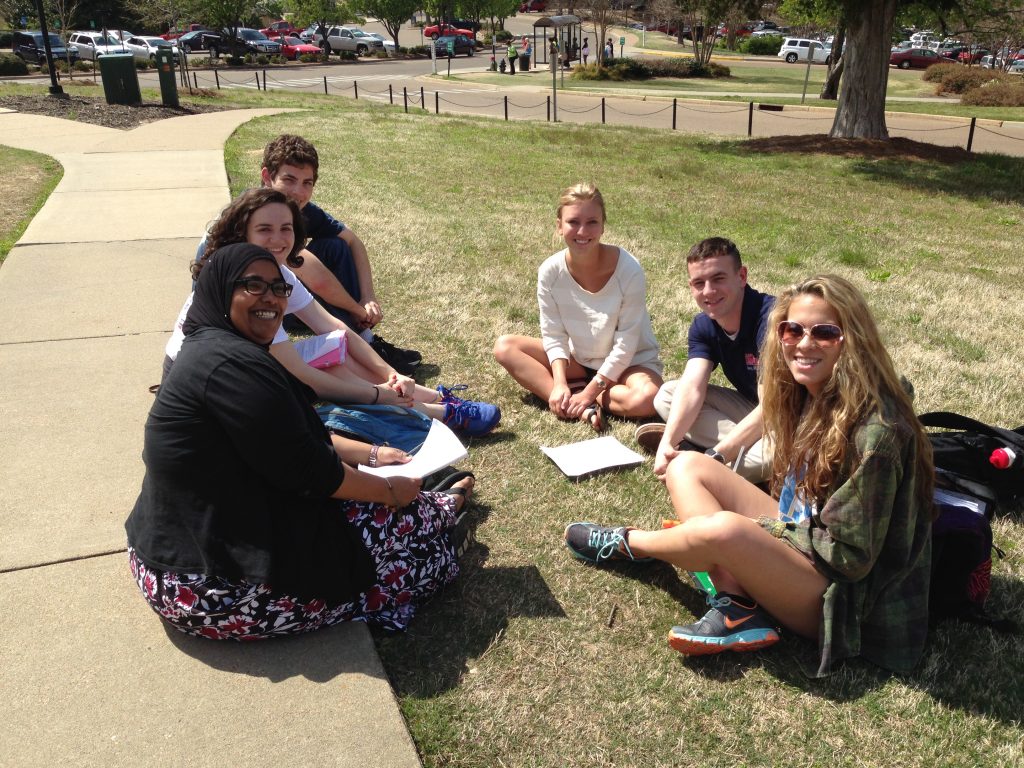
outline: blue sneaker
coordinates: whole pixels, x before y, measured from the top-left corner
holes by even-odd
[[[753,651],[773,645],[780,639],[777,623],[750,598],[720,592],[706,601],[713,608],[695,624],[673,627],[669,634],[669,646],[685,655],[702,655],[718,653],[725,651]]]
[[[457,385],[449,389],[439,385],[437,389],[440,396],[439,402],[445,406],[445,412],[442,420],[444,424],[471,437],[486,435],[492,431],[500,421],[501,413],[498,406],[484,402],[464,400],[456,396],[451,392],[467,389],[466,385]]]
[[[610,528],[587,522],[577,522],[567,526],[564,533],[565,543],[571,554],[579,559],[598,565],[608,560],[617,561],[651,562],[654,558],[634,556],[628,544],[628,529],[624,527]]]

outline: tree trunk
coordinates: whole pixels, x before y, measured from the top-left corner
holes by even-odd
[[[894,21],[896,0],[864,0],[860,2],[850,2],[847,6],[848,40],[843,57],[845,74],[833,125],[829,135],[834,138],[855,138],[888,139],[884,110],[889,67],[890,43]]]
[[[841,21],[838,26],[834,39],[828,75],[822,89],[819,99],[835,101],[838,96],[840,80],[845,66],[845,60],[843,53],[845,43],[846,29],[845,22]]]

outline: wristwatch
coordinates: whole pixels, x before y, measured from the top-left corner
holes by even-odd
[[[726,465],[726,460],[724,456],[713,448],[710,448],[705,451],[705,455],[706,455],[719,462]]]
[[[599,389],[603,391],[603,390],[607,389],[608,385],[608,381],[595,375],[594,379],[593,379]]]

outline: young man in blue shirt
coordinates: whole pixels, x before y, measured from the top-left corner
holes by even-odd
[[[261,172],[262,185],[284,193],[300,205],[309,241],[303,251],[304,265],[293,271],[328,311],[364,337],[381,357],[400,373],[410,375],[422,356],[414,350],[402,350],[371,331],[384,317],[373,287],[372,273],[365,245],[355,233],[311,201],[318,175],[319,161],[317,152],[311,143],[299,136],[284,134],[274,139],[265,147]]]
[[[756,291],[747,284],[747,268],[743,266],[736,244],[724,238],[712,237],[697,243],[687,255],[687,268],[691,292],[701,312],[695,318],[688,333],[688,360],[680,378],[663,384],[655,399],[655,408],[666,424],[645,424],[637,429],[637,438],[642,446],[656,453],[654,472],[661,478],[685,441],[726,463],[734,463],[742,448],[745,452],[737,473],[753,482],[761,482],[769,476],[771,458],[765,454],[761,439],[763,429],[757,382],[757,368],[769,314],[775,297]],[[710,384],[711,374],[719,364],[733,389]]]

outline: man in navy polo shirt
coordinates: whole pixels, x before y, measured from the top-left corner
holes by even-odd
[[[761,439],[763,430],[757,380],[757,368],[769,314],[774,304],[774,297],[757,291],[747,285],[747,270],[734,243],[726,238],[714,237],[703,240],[692,248],[686,258],[691,292],[701,312],[695,318],[688,333],[688,360],[680,379],[666,382],[655,397],[655,408],[667,424],[646,424],[637,429],[637,439],[644,448],[656,451],[654,471],[661,478],[685,441],[725,463],[733,463],[742,449],[746,449],[737,473],[753,482],[761,482],[769,476],[771,459],[764,452]],[[719,364],[734,389],[709,384],[711,374]]]

